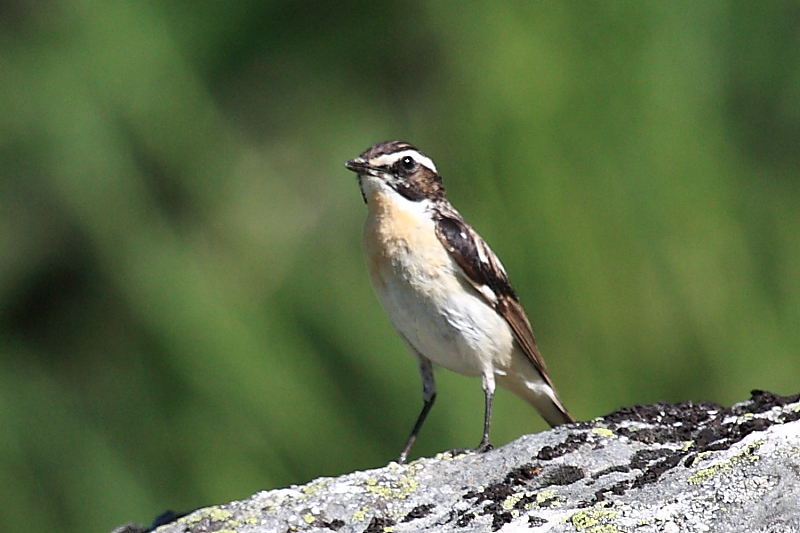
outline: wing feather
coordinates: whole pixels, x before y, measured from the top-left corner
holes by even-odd
[[[463,219],[451,206],[440,206],[435,213],[436,231],[438,238],[462,270],[466,279],[508,323],[518,343],[527,357],[532,362],[547,384],[554,389],[543,359],[538,351],[530,323],[500,261],[484,240]]]

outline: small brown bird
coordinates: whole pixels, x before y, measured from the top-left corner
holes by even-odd
[[[407,142],[389,141],[374,145],[344,166],[358,175],[361,192],[368,209],[363,241],[370,277],[376,293],[398,334],[417,360],[423,384],[423,408],[397,461],[404,462],[437,395],[432,362],[466,376],[481,376],[485,400],[483,437],[476,451],[490,450],[489,435],[493,397],[496,382],[530,403],[551,426],[574,422],[572,417],[559,399],[536,345],[529,321],[500,261],[486,243],[464,220],[447,200],[442,180],[432,160]]]

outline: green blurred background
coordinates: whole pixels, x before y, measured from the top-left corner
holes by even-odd
[[[437,162],[453,202],[499,253],[524,303],[560,394],[577,418],[590,419],[627,404],[703,399],[728,404],[745,399],[753,387],[786,394],[800,391],[800,10],[798,2],[582,2],[222,1],[13,0],[0,3],[0,477],[0,531],[104,532],[126,521],[148,522],[166,508],[184,510],[245,497],[254,492],[384,464],[395,458],[421,406],[418,372],[372,294],[359,245],[365,206],[344,162],[380,140],[398,138],[413,142]],[[439,398],[413,456],[478,444],[483,401],[479,381],[439,371]],[[492,436],[497,445],[546,427],[531,408],[503,391],[497,399]]]

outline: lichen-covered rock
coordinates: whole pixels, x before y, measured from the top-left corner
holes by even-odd
[[[249,499],[197,511],[157,529],[158,533],[354,532],[365,533],[420,531],[633,532],[800,532],[800,395],[786,398],[755,390],[750,401],[726,409],[713,404],[657,404],[623,409],[602,418],[527,436],[492,452],[454,457],[443,455],[402,466],[393,463],[379,469],[312,481],[306,485],[258,493]]]

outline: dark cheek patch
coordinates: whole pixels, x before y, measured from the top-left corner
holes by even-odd
[[[441,179],[437,174],[422,165],[416,172],[404,178],[400,177],[396,177],[389,183],[399,194],[412,201],[420,201],[426,199],[434,201],[445,199],[445,191]]]
[[[391,184],[396,191],[404,197],[415,202],[420,201],[426,198],[424,192],[417,183],[410,181],[397,181]]]

